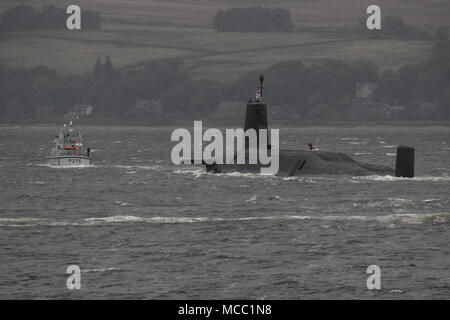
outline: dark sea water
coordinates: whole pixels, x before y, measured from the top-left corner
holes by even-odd
[[[446,126],[426,126],[316,127],[284,129],[279,132],[283,147],[305,148],[304,143],[310,141],[322,150],[345,151],[357,160],[394,166],[396,144],[416,146],[416,179],[402,179],[389,176],[306,176],[287,178],[242,174],[211,175],[205,173],[203,167],[175,166],[170,161],[172,128],[120,127],[81,127],[86,147],[91,146],[94,165],[86,168],[58,168],[45,166],[43,158],[51,147],[57,127],[8,127],[0,127],[0,299],[94,298],[177,299],[189,298],[212,299],[268,299],[367,298],[396,299],[413,298],[450,299],[450,128]],[[67,290],[65,269],[73,263],[81,267],[81,290]],[[378,265],[381,269],[381,290],[367,290],[368,265]]]

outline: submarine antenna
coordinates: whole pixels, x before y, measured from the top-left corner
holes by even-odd
[[[262,99],[263,93],[263,88],[264,76],[261,74],[259,78],[260,84],[261,85],[257,88],[259,92],[258,97],[260,99]]]
[[[244,129],[245,133],[249,129],[253,129],[256,131],[258,140],[258,147],[259,145],[259,130],[266,129],[268,134],[267,109],[266,104],[261,101],[263,89],[264,76],[261,74],[259,78],[259,84],[257,87],[255,98],[253,101],[249,101],[246,106]],[[248,139],[246,139],[245,145],[245,149],[248,149]],[[269,138],[267,138],[268,148],[270,148],[270,143]]]

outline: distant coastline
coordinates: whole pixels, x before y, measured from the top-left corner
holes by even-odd
[[[381,126],[385,125],[390,126],[450,126],[450,120],[389,120],[365,121],[361,120],[347,121],[335,121],[306,119],[299,121],[279,120],[269,121],[269,127],[275,127],[279,126],[284,128],[307,127],[330,125],[338,127],[373,126]],[[124,127],[128,126],[149,127],[188,127],[193,125],[193,120],[182,120],[178,119],[171,121],[151,121],[147,119],[140,120],[138,119],[106,119],[92,119],[79,121],[76,125],[83,126],[113,126]],[[17,121],[4,123],[0,123],[0,127],[21,126],[27,127],[40,126],[44,127],[49,126],[59,126],[63,124],[63,120],[59,121],[56,120],[52,121],[41,122],[31,121]],[[213,119],[199,119],[194,120],[201,120],[206,126],[225,127],[243,127],[243,119],[231,120],[226,121]]]

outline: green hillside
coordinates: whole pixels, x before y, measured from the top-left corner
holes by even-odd
[[[263,69],[280,61],[298,59],[310,63],[321,59],[370,60],[382,68],[398,68],[404,65],[421,61],[430,54],[432,43],[427,41],[373,40],[359,39],[345,40],[338,34],[320,29],[326,27],[337,27],[352,24],[363,16],[370,1],[353,0],[279,1],[275,2],[263,1],[170,1],[78,0],[82,8],[102,11],[104,22],[100,31],[48,31],[0,32],[0,62],[7,65],[30,67],[41,64],[47,65],[59,71],[71,73],[81,73],[91,70],[97,56],[110,55],[115,66],[137,65],[142,62],[156,59],[177,58],[182,60],[185,69],[195,78],[213,78],[223,81],[234,79],[244,72]],[[211,26],[212,17],[218,9],[237,5],[250,6],[259,4],[286,8],[291,11],[296,30],[290,33],[217,33]],[[384,14],[400,14],[407,23],[419,26],[448,24],[450,4],[444,1],[426,0],[405,1],[392,0],[379,2]],[[45,4],[54,3],[61,7],[72,2],[65,1],[28,1],[38,7]],[[19,1],[3,0],[0,9],[12,7]]]

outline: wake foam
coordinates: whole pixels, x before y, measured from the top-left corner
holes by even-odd
[[[31,163],[27,165],[33,167],[45,167],[55,169],[78,169],[91,168],[95,168],[99,166],[97,166],[92,164],[88,165],[69,165],[65,166],[61,165],[62,166],[48,164],[36,163]]]
[[[446,223],[450,221],[450,213],[442,212],[443,213],[423,214],[411,214],[405,213],[399,214],[377,215],[352,215],[348,216],[342,215],[290,215],[237,217],[233,218],[217,217],[163,217],[159,216],[151,217],[143,217],[127,215],[118,215],[106,217],[95,217],[83,219],[82,221],[53,221],[46,219],[24,218],[6,218],[0,219],[0,227],[22,227],[45,226],[59,227],[72,226],[86,227],[110,224],[146,223],[155,224],[179,224],[202,223],[244,222],[261,221],[284,221],[307,220],[313,220],[339,222],[357,221],[366,222],[395,223],[395,222],[411,224],[420,224],[428,222],[439,223]]]
[[[83,268],[82,273],[100,273],[107,272],[120,271],[120,269],[113,267],[109,267],[111,268],[102,268],[88,269],[84,269]]]
[[[352,179],[361,180],[380,181],[385,182],[400,181],[404,182],[413,181],[422,181],[427,182],[425,181],[440,182],[450,182],[450,177],[446,176],[420,176],[412,178],[405,178],[392,176],[388,175],[384,176],[374,175],[371,175],[367,176],[360,176],[352,177]]]
[[[261,178],[274,177],[274,175],[265,175],[257,173],[247,173],[237,172],[217,173],[207,172],[205,169],[201,168],[197,169],[179,169],[172,172],[176,174],[181,174],[192,175],[197,178],[204,176],[226,177],[242,177],[255,179],[256,178]]]
[[[160,165],[116,165],[112,166],[107,166],[110,167],[121,168],[129,170],[161,170],[163,167]],[[134,171],[129,171],[132,172]]]
[[[375,215],[353,215],[349,216],[339,215],[325,215],[321,216],[303,215],[258,216],[230,218],[214,217],[147,217],[125,216],[120,215],[101,218],[88,218],[83,220],[90,223],[124,223],[134,222],[157,223],[174,224],[178,223],[227,222],[257,221],[266,220],[308,220],[341,221],[376,221],[384,223],[397,221],[405,223],[421,223],[429,221],[440,222],[446,222],[450,220],[450,213],[418,214],[410,214],[405,213],[401,214]]]

